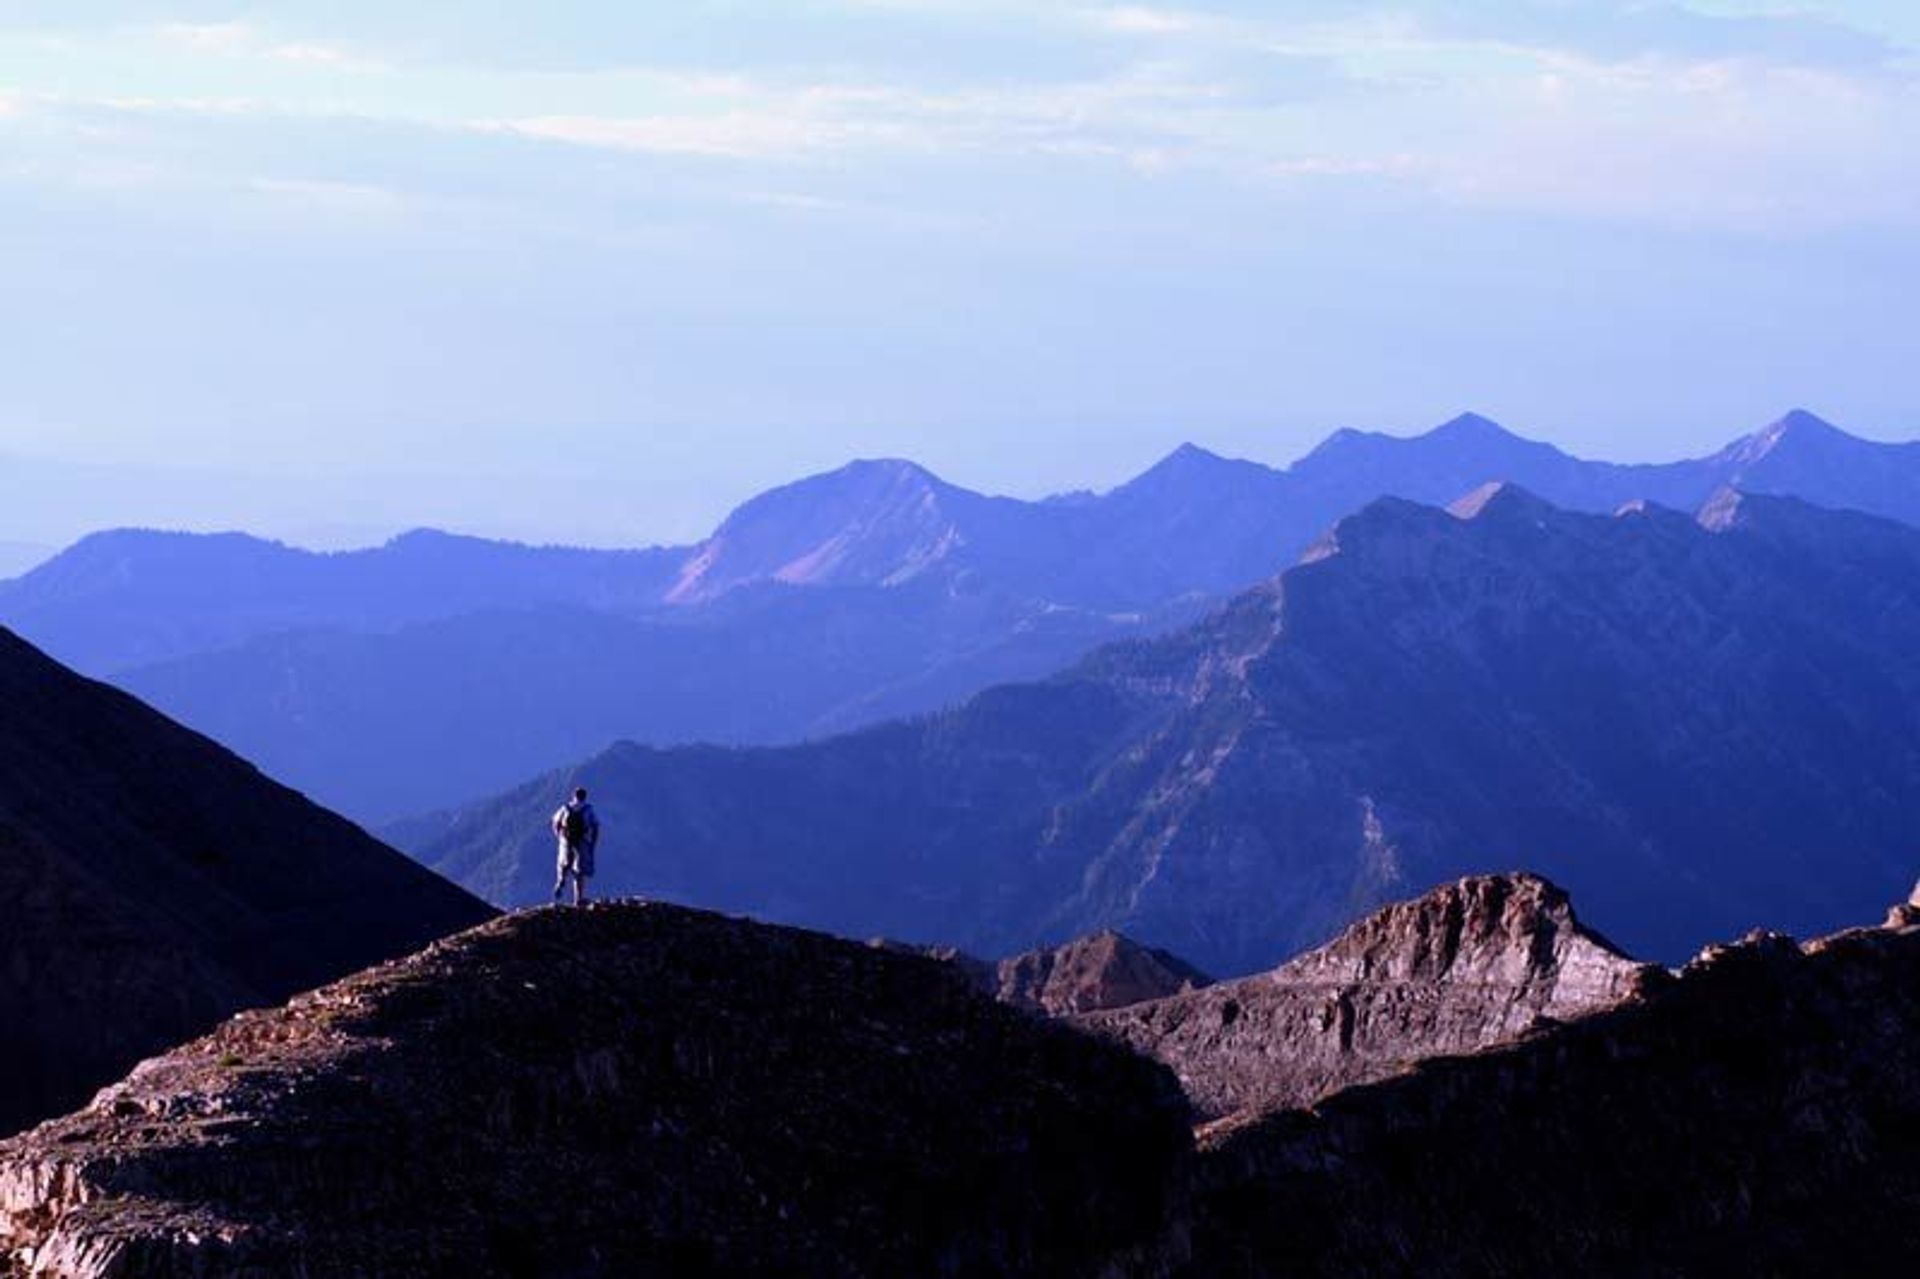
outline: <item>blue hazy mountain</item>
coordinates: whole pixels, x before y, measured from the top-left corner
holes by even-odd
[[[971,493],[903,460],[861,461],[748,501],[698,546],[630,551],[536,548],[421,532],[368,551],[320,555],[246,537],[123,532],[96,535],[0,591],[0,618],[80,669],[110,677],[345,812],[370,822],[468,800],[623,737],[650,742],[778,743],[941,707],[998,681],[1040,678],[1101,643],[1163,629],[1279,570],[1334,520],[1384,494],[1442,503],[1489,479],[1510,479],[1572,510],[1607,511],[1638,497],[1690,509],[1727,483],[1920,520],[1920,450],[1866,442],[1799,412],[1707,459],[1645,467],[1583,461],[1469,414],[1413,439],[1342,431],[1286,471],[1183,447],[1133,481],[1108,493],[1032,503]]]
[[[603,885],[859,934],[880,933],[994,954],[1112,926],[1222,974],[1256,970],[1327,936],[1360,912],[1423,885],[1491,867],[1533,866],[1579,893],[1594,924],[1632,950],[1667,959],[1760,925],[1813,934],[1865,916],[1913,882],[1920,779],[1920,529],[1776,497],[1721,493],[1696,517],[1640,502],[1610,516],[1567,512],[1512,485],[1491,485],[1450,511],[1384,498],[1341,522],[1294,567],[1185,631],[1105,648],[1049,681],[989,689],[952,712],[780,749],[621,747],[404,835],[428,863],[498,902],[535,901],[546,892],[551,852],[539,820],[566,782],[588,784],[612,835],[601,857]]]

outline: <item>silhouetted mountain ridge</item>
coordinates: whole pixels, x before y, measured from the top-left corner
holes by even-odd
[[[270,1003],[484,919],[488,908],[333,814],[320,810],[225,751],[113,689],[81,679],[5,631],[0,635],[0,947],[0,1019],[11,1041],[0,1059],[0,1132],[71,1107],[145,1055],[201,1032],[240,1007]]]
[[[948,705],[996,681],[1041,678],[1102,643],[1161,632],[1284,568],[1337,520],[1385,494],[1440,505],[1491,481],[1514,482],[1563,507],[1601,512],[1644,500],[1691,511],[1730,483],[1920,520],[1920,450],[1857,440],[1801,411],[1710,458],[1650,467],[1585,462],[1470,413],[1415,438],[1342,431],[1285,471],[1183,445],[1137,478],[1105,494],[1031,503],[970,492],[902,459],[862,460],[752,498],[698,546],[633,551],[533,548],[418,530],[371,551],[317,555],[241,538],[123,533],[92,538],[18,581],[0,584],[0,619],[90,673],[111,677],[327,802],[367,822],[454,804],[622,737],[654,743],[783,743]],[[528,727],[524,705],[543,687],[564,711]]]

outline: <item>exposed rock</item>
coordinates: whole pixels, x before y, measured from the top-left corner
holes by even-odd
[[[1119,1008],[1211,986],[1212,979],[1171,953],[1141,945],[1118,933],[1107,930],[1054,947],[1035,950],[1003,960],[996,971],[997,996],[1005,1003],[1056,1016]]]
[[[1657,983],[1665,971],[1636,963],[1579,924],[1564,893],[1538,877],[1521,875],[1468,878],[1372,915],[1329,944],[1264,974],[1185,995],[1081,1018],[1078,1024],[1126,1043],[1172,1067],[1202,1118],[1305,1106],[1343,1088],[1388,1076],[1425,1057],[1479,1050],[1623,1002]]]
[[[486,905],[264,776],[240,759],[119,692],[77,677],[5,631],[0,631],[0,1006],[0,1135],[75,1106],[144,1057],[206,1030],[242,1006],[268,1005],[491,916]]]
[[[1902,928],[1920,925],[1920,884],[1916,884],[1906,903],[1897,905],[1890,911],[1886,924],[1887,928]]]
[[[1075,1031],[995,1005],[949,965],[811,934],[657,905],[614,904],[507,917],[269,1012],[242,1015],[206,1038],[146,1064],[83,1111],[0,1145],[0,1237],[19,1268],[54,1277],[532,1275],[1094,1276],[1158,1271],[1190,1143],[1185,1105],[1163,1069]]]
[[[1920,928],[1851,931],[1801,948],[1774,934],[1718,949],[1645,998],[1495,1050],[1430,1061],[1402,1075],[1325,1098],[1314,1108],[1220,1123],[1205,1134],[1190,1279],[1367,1279],[1372,1276],[1813,1276],[1899,1273],[1920,1249]]]

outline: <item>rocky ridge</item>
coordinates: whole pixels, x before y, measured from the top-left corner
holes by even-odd
[[[511,916],[261,1014],[146,1064],[79,1113],[0,1144],[0,1272],[43,1279],[216,1279],[244,1275],[1081,1275],[1110,1279],[1285,1279],[1289,1277],[1813,1275],[1889,1272],[1920,1240],[1920,900],[1895,909],[1887,924],[1799,945],[1775,933],[1709,949],[1677,974],[1650,977],[1580,927],[1560,893],[1535,877],[1469,879],[1377,915],[1299,965],[1290,984],[1355,1001],[1351,1054],[1392,1068],[1255,1099],[1196,1133],[1167,1071],[1102,1040],[1105,1017],[1053,1022],[998,1005],[954,962],[664,906],[621,904]],[[1271,1058],[1325,1054],[1274,1019]],[[1255,989],[1262,978],[1145,1005],[1138,1013]]]
[[[1161,1061],[1175,1072],[1202,1120],[1309,1106],[1344,1088],[1390,1076],[1427,1057],[1476,1051],[1622,1004],[1658,986],[1666,970],[1633,961],[1579,923],[1564,892],[1536,876],[1520,875],[1470,877],[1374,913],[1327,945],[1264,974],[1161,1000],[1079,1017],[1076,1023]]]
[[[1171,953],[1142,945],[1110,929],[1054,947],[1037,949],[1002,960],[993,972],[996,998],[1011,1005],[1056,1017],[1125,1007],[1209,987],[1213,979]]]
[[[1184,1102],[1163,1070],[1118,1048],[993,1003],[947,963],[662,905],[615,904],[510,916],[268,1011],[239,1016],[206,1038],[147,1063],[79,1113],[0,1145],[0,1250],[18,1273],[67,1279],[262,1274],[321,1276],[914,1275],[1113,1275],[1115,1266],[1154,1268],[1172,1224],[1189,1139]]]
[[[1894,1274],[1920,1253],[1920,1153],[1920,913],[1902,906],[1886,928],[1854,930],[1803,945],[1767,932],[1707,952],[1646,998],[1485,1051],[1429,1060],[1390,1078],[1325,1097],[1311,1109],[1251,1114],[1215,1125],[1201,1134],[1193,1252],[1179,1272],[1186,1279],[1379,1279],[1410,1274],[1518,1279],[1530,1275],[1639,1276]]]

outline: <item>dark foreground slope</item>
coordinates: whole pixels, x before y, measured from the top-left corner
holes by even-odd
[[[1489,1053],[1432,1061],[1402,1076],[1328,1097],[1313,1109],[1224,1124],[1202,1135],[1202,1203],[1190,1279],[1366,1279],[1373,1276],[1812,1276],[1905,1274],[1920,1253],[1920,925],[1920,910],[1901,908],[1883,929],[1853,931],[1802,947],[1773,935],[1714,950],[1648,998]]]
[[[1305,1107],[1347,1087],[1389,1076],[1422,1059],[1501,1045],[1543,1028],[1619,1006],[1662,984],[1666,971],[1634,962],[1580,925],[1565,894],[1547,881],[1525,874],[1469,878],[1379,911],[1326,945],[1263,975],[1077,1019],[1084,1028],[1119,1040],[1173,1068],[1200,1116],[1207,1119]]]
[[[82,679],[0,630],[0,1029],[0,1133],[70,1108],[148,1054],[197,1034],[239,1007],[274,1002],[479,921],[490,913],[482,903],[262,775],[241,760],[116,691]]]
[[[412,845],[426,862],[505,904],[541,900],[550,886],[545,814],[576,778],[592,788],[609,833],[600,868],[608,886],[862,935],[879,934],[998,955],[1110,927],[1224,975],[1261,970],[1322,941],[1379,904],[1489,866],[1531,865],[1571,891],[1597,927],[1633,952],[1669,961],[1760,924],[1810,936],[1867,916],[1910,883],[1920,778],[1920,529],[1780,498],[1723,497],[1698,518],[1643,505],[1606,517],[1562,511],[1506,486],[1449,512],[1389,499],[1349,518],[1303,563],[1197,626],[1163,640],[1110,647],[1047,683],[993,688],[954,712],[779,751],[625,747],[460,814]]]
[[[241,1015],[210,1037],[146,1064],[84,1111],[0,1144],[0,1271],[53,1279],[236,1279],[243,1276],[979,1275],[1127,1279],[1284,1279],[1295,1276],[1809,1276],[1904,1273],[1920,1238],[1920,900],[1877,928],[1800,946],[1771,934],[1713,951],[1677,975],[1649,981],[1582,932],[1547,885],[1520,878],[1465,882],[1379,916],[1321,958],[1356,1005],[1355,1035],[1340,1051],[1389,1076],[1317,1097],[1311,1109],[1248,1108],[1189,1137],[1186,1111],[1164,1069],[1071,1027],[997,1005],[954,963],[663,906],[614,905],[502,919],[269,1012]],[[1267,1054],[1325,1061],[1329,1052],[1266,1020]]]
[[[948,963],[664,906],[614,905],[506,918],[267,1013],[250,1014],[142,1069],[87,1110],[0,1146],[0,1249],[62,1279],[296,1273],[307,1276],[1094,1275],[1146,1270],[1169,1227],[1189,1140],[1185,1107],[1166,1072],[1117,1048],[996,1004]]]

